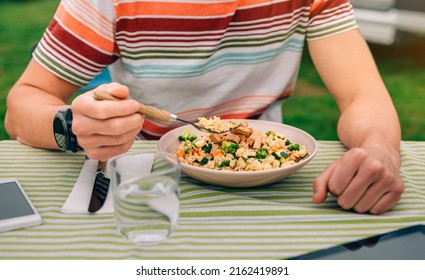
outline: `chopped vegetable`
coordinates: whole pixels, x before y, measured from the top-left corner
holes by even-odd
[[[227,153],[232,153],[236,152],[236,151],[239,147],[239,145],[233,142],[223,141],[221,147],[222,150]]]
[[[288,146],[288,150],[291,151],[299,151],[300,149],[300,148],[299,144],[292,144]]]
[[[187,127],[179,137],[179,140],[182,141],[191,141],[191,142],[195,140],[196,138],[197,140],[197,136],[193,133],[192,133]]]
[[[267,149],[265,148],[259,148],[256,152],[256,158],[259,159],[265,159],[269,153]]]
[[[289,154],[283,151],[279,153],[281,154],[280,155],[285,159],[287,159],[289,156]]]
[[[203,146],[202,149],[205,153],[210,153],[210,152],[212,148],[212,144],[207,144]]]
[[[198,138],[193,133],[185,130],[179,138],[180,144],[176,154],[181,162],[204,168],[219,170],[246,171],[267,170],[288,166],[295,164],[309,155],[305,147],[297,143],[292,143],[285,135],[282,131],[268,131],[264,133],[250,127],[247,122],[242,122],[233,131],[221,134],[214,134],[208,133],[204,134]]]
[[[221,162],[218,166],[219,167],[223,167],[231,165],[230,164],[230,160],[225,160]]]
[[[202,166],[208,163],[209,160],[206,158],[204,158],[198,163]]]

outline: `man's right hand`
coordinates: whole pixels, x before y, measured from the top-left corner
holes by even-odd
[[[139,107],[139,103],[134,100],[128,99],[129,91],[127,87],[117,83],[110,83],[98,87],[95,91],[104,91],[122,100],[119,101],[95,100],[93,96],[93,91],[89,91],[76,97],[71,105],[73,116],[72,130],[77,137],[78,144],[82,147],[90,158],[100,160],[105,160],[128,151],[132,145],[144,122],[144,116],[138,113]]]

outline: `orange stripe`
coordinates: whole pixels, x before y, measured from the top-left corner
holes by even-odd
[[[175,16],[212,16],[223,15],[234,12],[237,7],[251,6],[254,5],[271,2],[271,0],[241,0],[241,1],[217,3],[193,3],[151,2],[121,3],[117,5],[116,9],[117,17],[128,16],[152,15]]]
[[[241,7],[256,5],[260,4],[273,2],[273,0],[240,0],[240,2],[238,6]]]
[[[170,2],[166,3],[162,2],[147,2],[125,3],[119,4],[116,8],[117,17],[150,15],[173,16],[210,16],[225,15],[229,13],[234,12],[237,6],[237,1],[233,2],[217,3],[176,3]]]
[[[313,2],[310,9],[311,12],[315,11],[318,7],[320,5],[324,2],[328,1],[326,0],[317,0]]]
[[[76,19],[70,14],[66,11],[62,5],[59,5],[56,15],[59,21],[63,23],[68,29],[73,30],[73,33],[99,48],[108,52],[114,52],[114,43],[111,41],[106,39]]]

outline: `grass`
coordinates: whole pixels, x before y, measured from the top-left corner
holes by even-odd
[[[419,37],[405,34],[400,39],[400,43],[394,46],[369,45],[383,79],[390,93],[399,116],[402,129],[402,140],[425,141],[425,112],[424,108],[425,104],[425,57],[423,53],[425,46],[425,37]],[[326,89],[312,65],[310,58],[306,55],[301,66],[299,77],[299,81],[294,94],[284,105],[284,122],[298,127],[307,131],[318,139],[337,140],[336,127],[337,120],[339,113],[336,104]]]
[[[60,0],[36,0],[18,1],[14,0],[4,1],[0,1],[0,9],[1,13],[0,20],[0,140],[9,138],[4,128],[4,117],[6,110],[6,97],[8,92],[24,70],[31,57],[30,51],[34,43],[38,41],[43,33],[53,15]]]
[[[397,46],[384,46],[370,45],[371,49],[383,78],[390,92],[399,115],[402,128],[402,140],[425,141],[425,135],[421,132],[425,131],[425,111],[423,107],[425,103],[425,57],[423,53],[425,46],[425,37],[403,36]],[[34,42],[38,41],[53,15],[59,0],[2,0],[0,4],[1,15],[0,20],[0,140],[9,138],[4,128],[4,117],[6,110],[6,97],[8,92],[25,68],[30,58],[30,50]],[[283,111],[285,123],[296,126],[309,132],[317,139],[324,140],[337,140],[336,125],[339,113],[335,103],[318,76],[306,52],[301,66],[298,84],[294,95],[285,102]]]

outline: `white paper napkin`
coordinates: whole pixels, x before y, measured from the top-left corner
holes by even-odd
[[[85,161],[79,176],[70,194],[62,207],[62,213],[69,214],[93,214],[88,212],[88,208],[95,179],[98,161],[96,160],[89,159]],[[154,154],[142,154],[139,156],[143,157],[143,165],[136,166],[131,162],[119,162],[123,166],[124,164],[124,170],[132,171],[136,168],[136,175],[150,174],[154,159]],[[109,214],[114,212],[112,192],[110,187],[104,204],[95,214]],[[110,178],[109,173],[109,167],[106,170],[106,177]]]
[[[62,208],[62,213],[71,214],[78,214],[85,213],[89,214],[88,207],[92,192],[95,179],[95,175],[97,170],[98,161],[96,160],[89,159],[85,161],[79,176],[70,194],[64,204]],[[111,189],[110,187],[104,204],[95,214],[101,214],[114,213]]]

